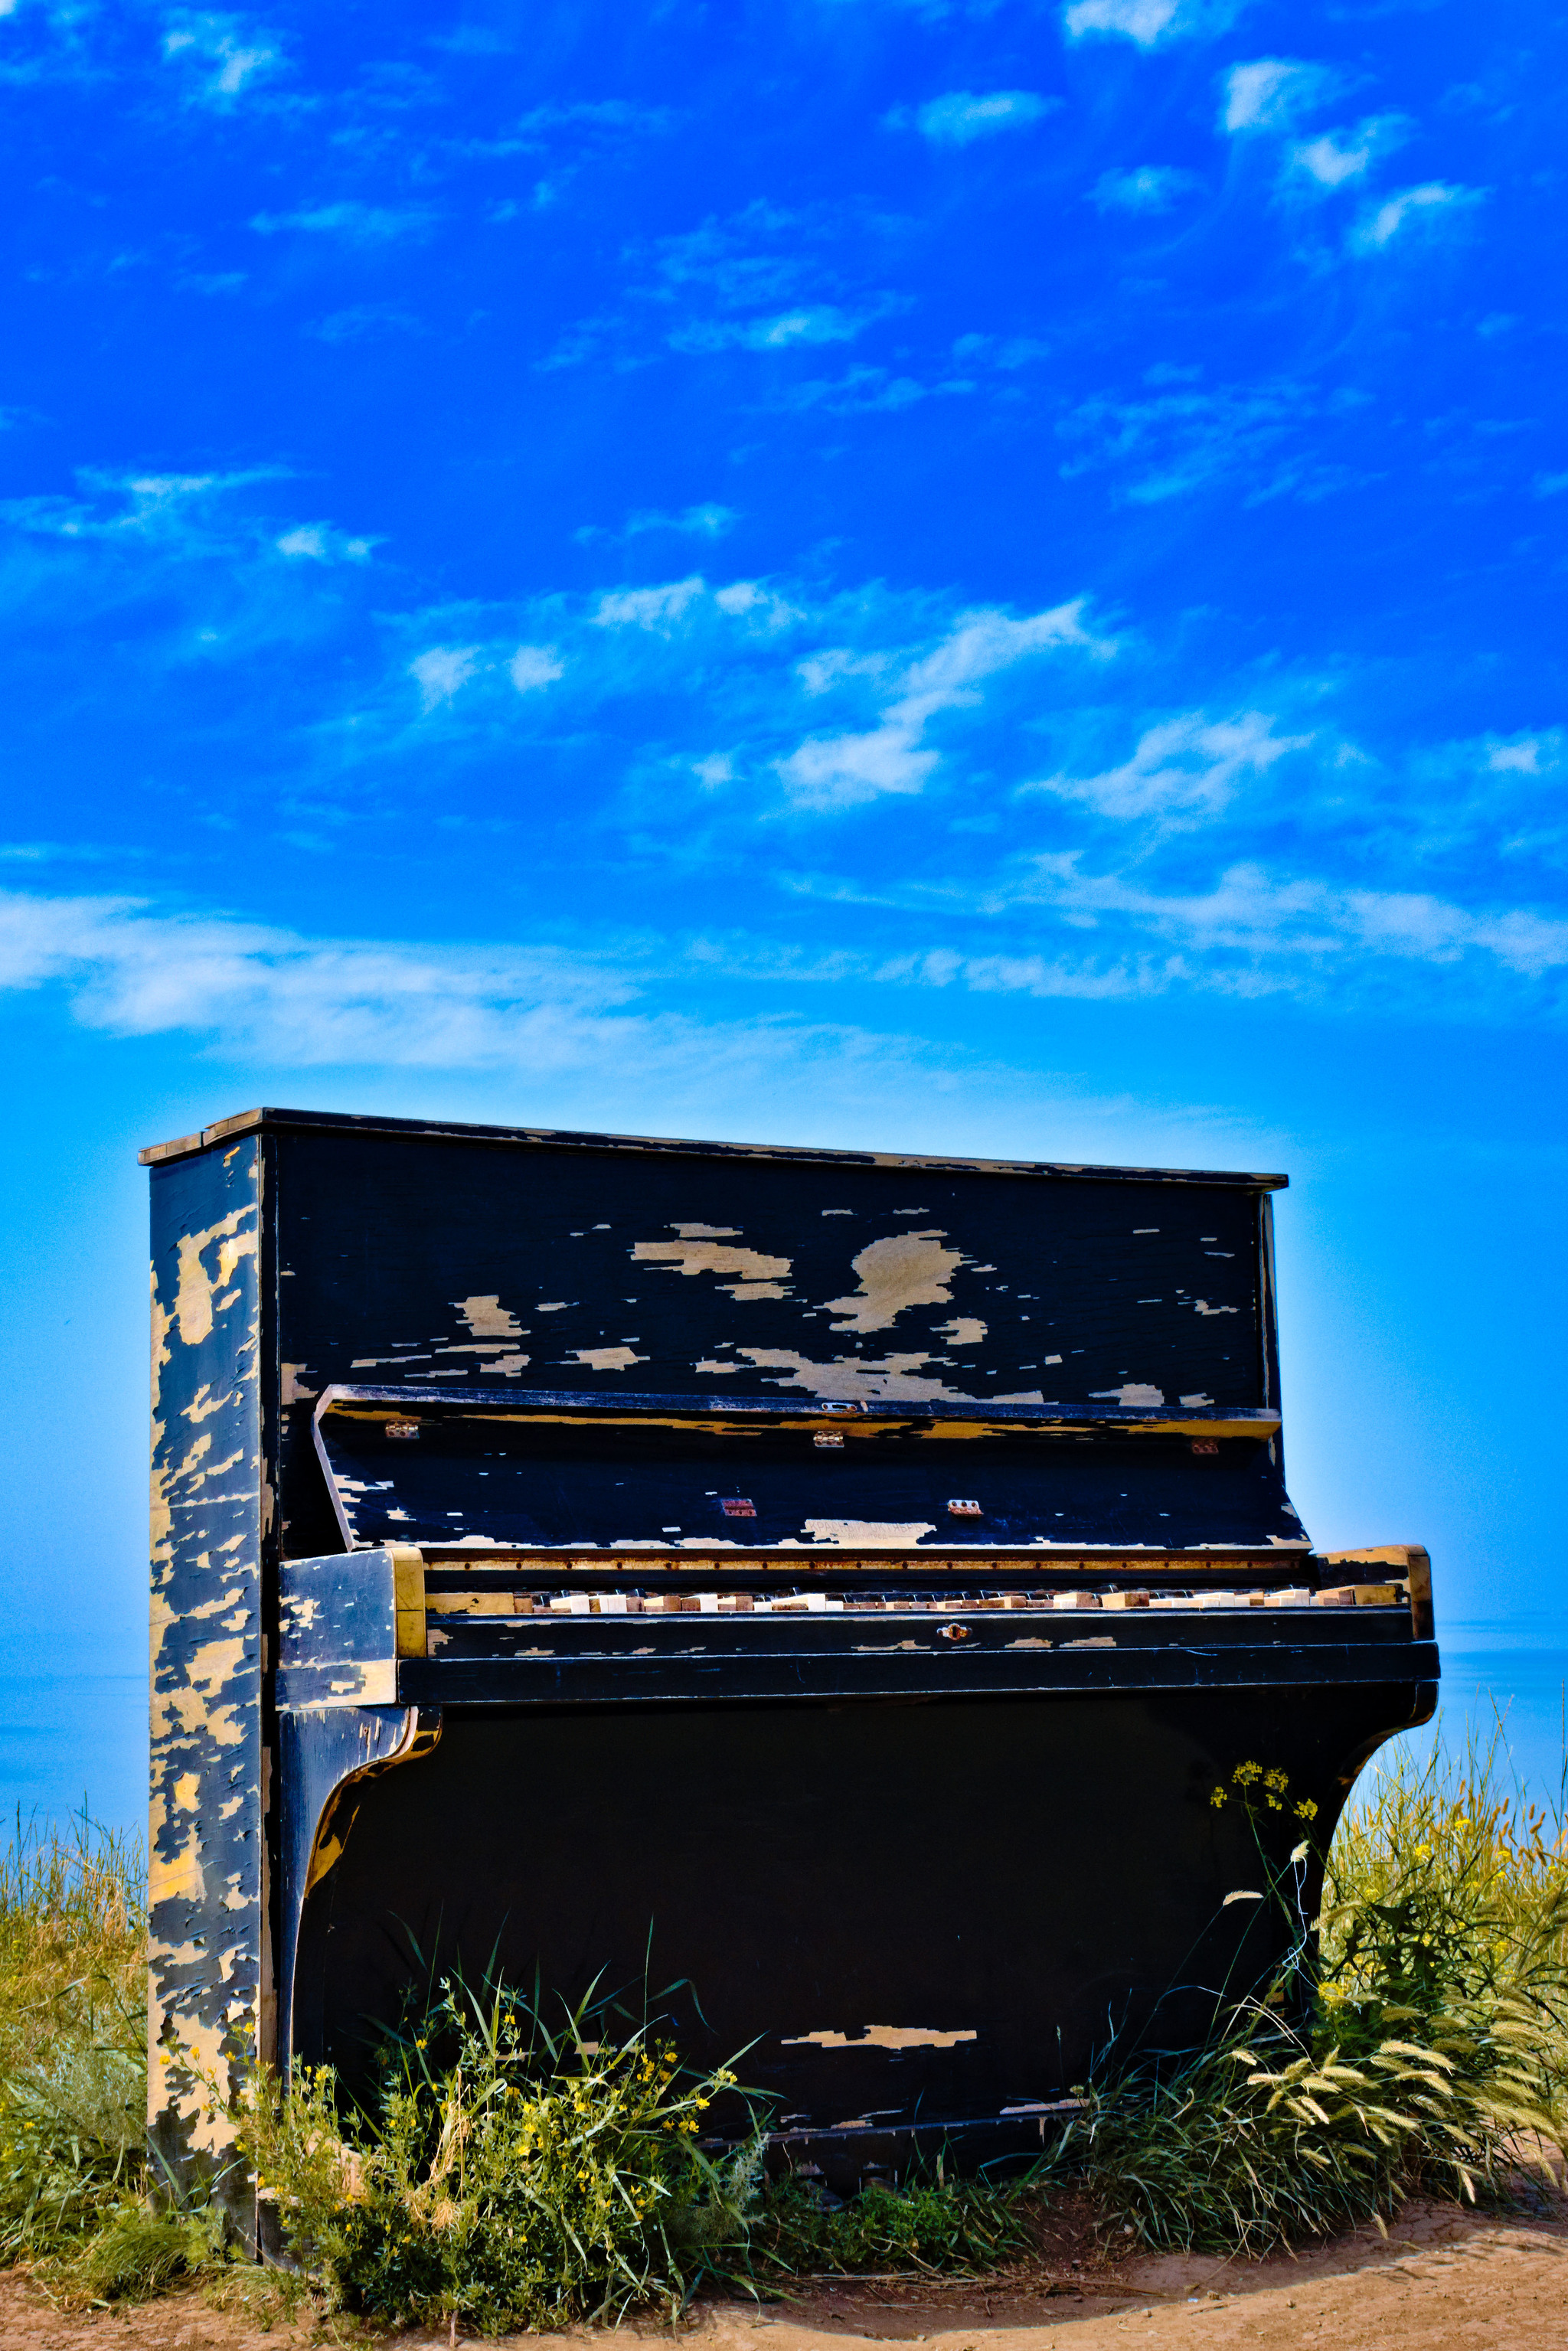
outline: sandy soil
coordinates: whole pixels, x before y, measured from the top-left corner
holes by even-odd
[[[822,2351],[848,2340],[928,2344],[944,2351],[1104,2351],[1124,2343],[1155,2351],[1568,2351],[1568,2201],[1539,2193],[1532,2210],[1501,2220],[1440,2206],[1407,2206],[1385,2243],[1371,2230],[1302,2254],[1251,2263],[1190,2258],[1110,2260],[1095,2251],[1086,2215],[1059,2208],[1039,2262],[982,2283],[919,2284],[892,2278],[804,2284],[798,2301],[759,2311],[748,2304],[706,2303],[679,2332],[695,2351]],[[263,2328],[242,2314],[215,2311],[195,2292],[123,2313],[60,2314],[23,2276],[0,2277],[0,2351],[300,2351],[330,2338],[313,2322]],[[379,2339],[337,2325],[329,2335],[402,2351],[444,2351],[450,2335],[414,2330]],[[668,2332],[643,2323],[610,2338],[571,2335],[549,2338],[564,2347],[596,2341],[600,2351]]]

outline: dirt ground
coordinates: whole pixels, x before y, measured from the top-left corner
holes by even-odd
[[[799,2301],[767,2306],[708,2301],[678,2331],[695,2351],[824,2351],[843,2341],[923,2343],[945,2351],[1105,2351],[1127,2342],[1150,2351],[1568,2351],[1568,2200],[1537,2192],[1531,2210],[1501,2219],[1428,2204],[1406,2206],[1385,2242],[1371,2230],[1300,2255],[1249,2263],[1193,2257],[1114,2260],[1096,2252],[1086,2215],[1056,2208],[1040,2262],[984,2283],[922,2283],[886,2278],[803,2284]],[[379,2338],[352,2328],[280,2324],[267,2332],[243,2315],[214,2310],[194,2291],[120,2314],[60,2314],[24,2277],[0,2277],[0,2351],[303,2351],[333,2339],[398,2351],[446,2351],[449,2331],[412,2330]],[[563,2346],[629,2345],[669,2333],[644,2321],[611,2338],[577,2333],[549,2338]]]

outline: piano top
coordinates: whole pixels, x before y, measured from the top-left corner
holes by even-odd
[[[145,1147],[139,1152],[139,1164],[153,1166],[223,1144],[242,1134],[259,1132],[400,1137],[423,1141],[485,1142],[560,1150],[783,1161],[894,1170],[955,1171],[1033,1176],[1067,1181],[1150,1181],[1274,1190],[1289,1186],[1285,1174],[1119,1166],[736,1143],[442,1121],[364,1116],[259,1106],[230,1116],[187,1134]]]

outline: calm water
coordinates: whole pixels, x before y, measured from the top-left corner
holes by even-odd
[[[144,1817],[146,1763],[146,1682],[142,1675],[0,1677],[0,1826],[20,1811],[61,1818],[86,1806],[104,1824],[141,1832]],[[1563,1692],[1568,1681],[1568,1649],[1446,1649],[1442,1709],[1437,1729],[1448,1752],[1462,1753],[1470,1732],[1488,1741],[1499,1727],[1508,1767],[1533,1799],[1556,1811],[1563,1797]],[[1434,1731],[1410,1734],[1410,1745],[1428,1753]]]

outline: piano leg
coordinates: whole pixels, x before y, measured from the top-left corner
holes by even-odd
[[[438,1707],[350,1707],[283,1709],[277,1716],[281,1792],[277,1985],[277,2060],[279,2071],[287,2074],[295,2050],[311,2043],[312,2035],[299,2027],[320,2009],[320,1940],[306,1938],[306,1958],[300,1958],[307,1902],[340,1861],[365,1785],[371,1779],[432,1753],[440,1737],[442,1719]]]

